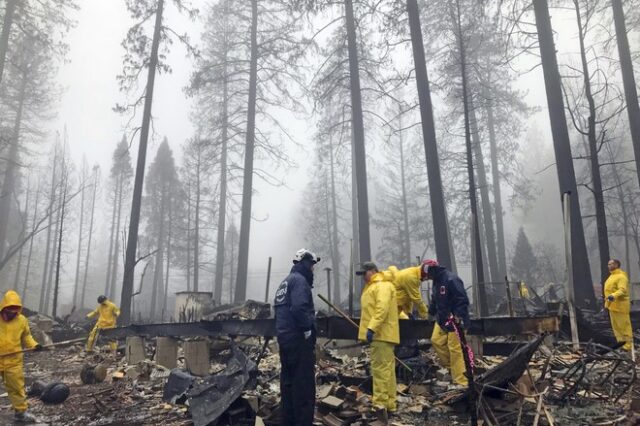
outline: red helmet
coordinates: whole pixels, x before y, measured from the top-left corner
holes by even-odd
[[[422,262],[421,275],[422,279],[423,279],[428,276],[428,271],[429,267],[434,266],[439,266],[439,264],[437,260],[433,259],[426,259]]]

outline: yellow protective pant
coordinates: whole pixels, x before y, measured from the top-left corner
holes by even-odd
[[[392,413],[397,410],[396,399],[396,385],[394,344],[380,341],[373,341],[371,344],[371,371],[373,378],[373,393],[372,402],[375,408],[385,408]]]
[[[96,325],[92,330],[89,335],[86,346],[86,351],[88,352],[92,352],[99,334],[99,330],[104,329],[102,328],[101,328]],[[113,341],[112,341],[110,342],[109,343],[110,349],[115,352],[117,349],[117,342]],[[108,328],[112,328],[114,327],[110,327]]]
[[[448,332],[442,329],[436,321],[431,338],[432,346],[436,353],[443,367],[450,369],[451,377],[456,384],[466,386],[468,385],[468,380],[465,374],[466,370],[461,345],[455,332]]]
[[[633,336],[631,323],[630,318],[630,314],[628,313],[615,312],[609,311],[610,318],[612,327],[615,337],[618,342],[625,342],[624,346],[622,347],[624,350],[631,351],[632,346],[633,342]]]
[[[24,380],[23,365],[14,365],[16,366],[6,367],[0,371],[0,376],[8,395],[8,397],[13,408],[18,413],[26,411],[28,407],[27,402]]]

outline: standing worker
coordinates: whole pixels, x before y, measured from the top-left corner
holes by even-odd
[[[423,265],[424,273],[428,278],[433,280],[432,295],[429,310],[430,314],[437,318],[431,338],[432,345],[443,367],[450,369],[452,379],[457,386],[468,386],[468,379],[465,374],[465,365],[460,341],[449,321],[453,318],[458,322],[463,330],[469,327],[470,321],[468,308],[469,300],[465,290],[463,281],[454,273],[439,265],[436,260],[426,260]]]
[[[624,342],[623,350],[631,351],[633,342],[632,328],[630,318],[630,308],[629,281],[627,273],[621,269],[621,262],[615,258],[608,261],[608,268],[610,275],[605,282],[604,287],[605,307],[609,312],[612,327],[615,337],[618,342]]]
[[[280,382],[281,396],[282,426],[310,426],[314,420],[316,390],[315,389],[315,352],[316,334],[315,311],[312,293],[314,265],[321,259],[307,249],[300,249],[294,255],[292,271],[279,286],[275,295],[274,306],[277,338],[280,352],[281,371]]]
[[[97,301],[99,305],[95,310],[87,314],[87,318],[91,318],[98,314],[99,316],[98,321],[92,330],[88,338],[86,348],[86,352],[92,352],[100,329],[108,329],[115,328],[117,318],[120,314],[119,308],[105,296],[102,295],[98,297]],[[115,353],[117,349],[117,342],[111,340],[110,345],[111,351]]]
[[[520,281],[518,287],[520,298],[525,299],[529,299],[530,296],[528,288],[524,281]]]
[[[366,283],[361,296],[361,315],[359,327],[358,339],[371,344],[371,371],[373,378],[373,393],[372,402],[378,419],[384,422],[388,422],[388,413],[396,412],[396,381],[394,348],[400,342],[396,292],[394,285],[386,278],[384,273],[379,272],[377,266],[372,262],[364,262],[361,270],[355,273],[361,275]]]
[[[391,266],[387,269],[391,274],[393,278],[394,287],[395,285],[399,317],[402,319],[412,318],[414,309],[417,309],[418,316],[422,319],[426,319],[428,315],[428,309],[422,298],[421,291],[421,282],[427,278],[420,264],[419,266],[411,267],[399,270],[395,266]]]
[[[23,348],[38,350],[44,349],[32,337],[27,319],[22,314],[22,305],[20,297],[16,291],[8,290],[0,303],[0,375],[15,414],[14,418],[16,423],[37,423],[36,418],[27,412],[28,405],[26,397],[23,366]]]

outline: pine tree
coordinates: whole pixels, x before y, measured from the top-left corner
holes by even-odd
[[[520,227],[514,250],[514,253],[510,269],[511,278],[512,280],[523,281],[529,285],[534,284],[534,280],[536,276],[537,265],[538,263],[532,247],[524,230],[522,227]]]

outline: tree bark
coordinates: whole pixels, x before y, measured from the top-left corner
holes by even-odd
[[[627,109],[629,123],[633,146],[637,175],[640,184],[640,109],[636,84],[628,39],[624,12],[621,0],[611,0],[619,56]]]
[[[407,6],[417,86],[420,108],[422,131],[424,143],[432,218],[436,251],[436,255],[440,263],[449,267],[452,271],[456,270],[455,260],[448,227],[446,207],[444,198],[435,128],[429,82],[425,58],[420,18],[417,0],[407,0]]]
[[[104,295],[109,297],[111,278],[113,258],[113,251],[115,239],[117,239],[116,221],[117,209],[117,205],[118,203],[121,174],[117,174],[116,177],[114,197],[112,211],[111,223],[110,232],[110,241],[107,265],[107,275],[106,277]]]
[[[26,305],[26,300],[28,296],[28,283],[31,266],[33,251],[34,238],[32,237],[30,240],[25,273],[24,280],[22,288],[23,301]],[[34,212],[32,218],[32,230],[37,226],[37,222],[39,202],[39,197],[40,193],[38,188],[36,195],[36,198],[34,208],[33,207]]]
[[[234,302],[243,302],[246,298],[246,293],[248,269],[249,245],[251,217],[253,169],[255,138],[256,102],[257,90],[257,60],[258,52],[257,39],[258,9],[257,0],[251,0],[252,13],[251,18],[251,47],[248,106],[244,169],[243,194],[242,203],[237,274]]]
[[[500,180],[497,143],[496,138],[494,112],[492,102],[487,96],[486,103],[490,148],[490,154],[494,202],[497,244],[497,261],[498,269],[496,277],[500,278],[507,275],[506,258],[506,251],[504,231],[503,213]]]
[[[50,264],[49,265],[51,246],[51,241],[53,222],[53,211],[56,201],[57,159],[58,161],[57,148],[57,144],[54,153],[52,172],[51,180],[50,199],[48,211],[47,239],[44,260],[44,266],[40,290],[39,311],[44,313],[44,307],[48,272]]]
[[[15,275],[13,288],[17,290],[19,287],[20,276],[20,272],[22,267],[24,244],[20,249],[18,257],[18,262],[16,267],[16,271]],[[30,193],[29,186],[27,183],[25,204],[24,208],[23,225],[21,235],[26,231],[26,227],[28,223],[28,214]]]
[[[186,250],[187,258],[186,264],[187,286],[187,291],[191,291],[191,269],[192,265],[191,256],[191,218],[192,202],[191,183],[189,178],[187,185],[187,236],[186,240],[187,244]]]
[[[400,165],[401,185],[402,214],[403,218],[403,235],[404,233],[402,248],[403,253],[402,256],[406,267],[410,266],[413,262],[411,258],[411,244],[410,240],[409,217],[407,196],[406,181],[404,142],[402,132],[398,132],[399,142]],[[401,115],[399,115],[399,128],[402,129],[402,124]],[[403,113],[399,110],[399,114]]]
[[[131,321],[131,301],[133,289],[140,215],[146,158],[151,115],[151,111],[156,70],[158,63],[158,53],[161,35],[162,19],[164,4],[164,0],[158,0],[158,7],[156,15],[150,60],[149,64],[143,117],[137,161],[131,210],[130,224],[128,233],[126,257],[121,298],[121,310],[120,323],[127,326]]]
[[[354,146],[358,212],[358,230],[359,252],[360,258],[367,261],[371,260],[369,216],[365,142],[359,69],[359,63],[356,30],[356,24],[354,16],[352,0],[344,0],[348,48],[351,104],[352,141]]]
[[[201,191],[200,173],[201,173],[201,146],[198,149],[198,159],[196,169],[196,194],[195,217],[194,253],[194,266],[193,275],[194,291],[199,291],[199,285],[200,249],[199,241],[200,239],[200,213]]]
[[[489,197],[489,188],[480,137],[473,95],[471,95],[469,101],[472,137],[473,146],[476,159],[476,168],[478,179],[478,184],[482,206],[482,220],[484,231],[486,250],[485,252],[489,267],[488,275],[489,281],[493,283],[502,282],[498,273],[498,265],[496,249],[496,241],[493,223],[492,210],[491,203]]]
[[[73,298],[72,306],[75,307],[77,302],[77,298],[79,286],[80,268],[81,259],[82,251],[82,242],[84,219],[85,188],[86,174],[86,161],[83,161],[83,169],[82,180],[81,185],[83,186],[81,190],[80,220],[79,225],[79,229],[77,249],[77,255],[75,276]]]
[[[16,6],[17,6],[18,0],[7,0],[6,4],[3,24],[2,31],[0,35],[0,83],[2,82],[3,74],[6,61],[6,57],[8,52],[8,48],[10,35],[14,19]]]
[[[58,309],[59,291],[60,283],[61,261],[62,244],[63,240],[64,226],[65,214],[67,201],[66,199],[67,195],[68,179],[66,176],[63,180],[63,184],[64,190],[63,190],[61,210],[59,226],[58,243],[56,266],[55,286],[54,287],[52,309],[52,316],[55,320],[57,316]]]
[[[43,313],[48,314],[51,300],[51,295],[54,283],[55,276],[54,275],[54,267],[57,263],[57,255],[56,246],[59,245],[59,234],[61,222],[63,202],[65,201],[62,197],[65,190],[66,178],[65,173],[67,173],[65,162],[65,151],[63,148],[62,161],[63,161],[60,179],[60,187],[58,199],[57,212],[55,222],[55,229],[53,235],[53,250],[51,254],[50,267],[47,279],[47,283],[45,292],[44,309]]]
[[[156,309],[158,305],[159,290],[162,291],[163,277],[163,265],[164,253],[165,231],[165,216],[167,192],[163,185],[161,196],[160,213],[159,211],[160,223],[160,227],[157,242],[157,250],[154,274],[154,285],[151,300],[150,318],[156,318]]]
[[[332,261],[334,280],[334,300],[340,304],[341,299],[341,287],[340,260],[341,258],[339,250],[339,240],[338,225],[336,192],[335,177],[335,167],[334,160],[333,145],[330,143],[329,150],[330,155],[331,193],[332,233],[333,236],[332,241],[333,246],[332,251],[333,256]]]
[[[172,203],[169,199],[168,214],[167,247],[166,253],[167,253],[164,281],[164,286],[162,310],[162,320],[165,321],[165,316],[168,303],[169,279],[171,256],[171,248],[172,226]]]
[[[124,176],[121,171],[120,184],[118,192],[117,205],[116,226],[115,231],[114,252],[112,261],[111,282],[109,286],[109,300],[115,300],[116,284],[118,274],[120,242],[120,233],[121,225],[122,207],[124,195]]]
[[[18,105],[14,122],[6,167],[2,187],[2,191],[0,194],[0,259],[4,256],[7,243],[7,230],[9,225],[12,201],[15,188],[18,160],[19,162],[20,132],[22,120],[28,80],[27,72],[25,70],[22,74]]]
[[[461,30],[461,14],[459,0],[456,0],[456,13],[457,37],[460,61],[462,85],[466,154],[468,179],[471,214],[473,218],[473,241],[475,253],[475,276],[478,283],[478,293],[480,305],[480,313],[483,317],[489,315],[487,301],[485,284],[484,266],[482,260],[482,245],[477,204],[477,199],[471,139],[469,98],[467,77],[466,54],[465,47]]]
[[[226,214],[227,192],[227,164],[228,132],[228,82],[227,53],[229,48],[228,43],[228,29],[225,21],[224,36],[224,45],[223,47],[225,54],[223,66],[223,76],[224,74],[223,87],[222,122],[220,173],[220,197],[218,211],[218,223],[216,253],[216,265],[214,287],[214,299],[217,303],[221,303],[223,281],[225,254]],[[228,1],[224,0],[224,11],[226,17],[228,12]]]
[[[562,94],[561,79],[559,73],[547,0],[533,0],[534,9],[543,69],[551,127],[553,137],[560,192],[560,196],[567,192],[573,194],[571,203],[572,267],[575,285],[576,306],[583,307],[595,306],[595,297],[592,283],[578,193]]]
[[[95,203],[97,191],[98,177],[98,168],[96,165],[94,168],[94,180],[92,200],[91,209],[91,213],[86,257],[85,262],[85,267],[83,279],[81,298],[81,307],[84,308],[85,306],[85,298],[87,282],[89,266],[91,247],[92,240],[93,234],[93,229],[95,209]]]
[[[592,182],[593,186],[592,191],[594,198],[597,231],[600,263],[600,282],[603,286],[609,275],[607,264],[610,258],[610,254],[604,196],[603,191],[598,154],[598,145],[596,133],[596,108],[591,85],[590,74],[584,41],[585,35],[583,30],[581,12],[578,0],[574,0],[579,34],[580,54],[583,72],[584,89],[589,108],[588,127],[588,143]]]

